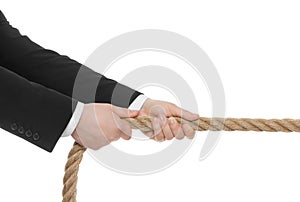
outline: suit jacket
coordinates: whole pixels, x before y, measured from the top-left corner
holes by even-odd
[[[118,106],[127,108],[137,96],[142,93],[106,77],[73,60],[66,56],[61,55],[51,50],[46,49],[31,41],[27,36],[21,35],[17,29],[11,26],[0,10],[0,116],[0,127],[50,152],[52,151],[70,119],[78,101],[85,103],[109,103]],[[73,90],[76,78],[76,94],[73,95]],[[76,76],[80,70],[80,79]]]

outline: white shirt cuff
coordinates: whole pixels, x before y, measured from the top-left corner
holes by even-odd
[[[71,135],[74,131],[78,124],[84,108],[84,104],[78,101],[76,107],[70,120],[67,126],[61,136],[62,137],[66,137]]]
[[[78,102],[71,118],[69,122],[61,136],[62,137],[66,137],[71,135],[77,126],[78,124],[84,108],[84,103],[82,103],[78,101]],[[148,97],[142,94],[141,94],[132,102],[128,108],[128,109],[133,110],[140,110]]]
[[[147,99],[148,97],[143,94],[140,95],[132,102],[128,108],[130,110],[140,110],[142,107],[144,103]]]

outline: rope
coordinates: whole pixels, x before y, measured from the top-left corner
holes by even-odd
[[[64,185],[63,192],[63,202],[76,202],[76,198],[77,188],[76,190],[77,184],[77,177],[79,169],[79,165],[83,157],[83,153],[87,149],[75,142],[68,156],[68,160],[65,166],[65,174],[63,180]]]
[[[202,117],[195,121],[188,121],[183,119],[179,117],[174,117],[178,123],[185,124],[189,124],[194,130],[201,131],[211,130],[214,131],[218,131],[222,130],[227,131],[252,131],[263,132],[261,131],[270,132],[300,132],[300,119],[260,119],[238,118],[208,118]],[[64,185],[63,192],[63,202],[76,202],[77,189],[76,189],[78,177],[79,165],[81,161],[86,148],[76,143],[75,142],[73,147],[69,153],[68,158],[65,168],[65,173],[63,181]],[[124,118],[130,125],[132,129],[139,129],[145,132],[152,131],[151,122],[151,118],[144,116],[140,116],[135,118]]]

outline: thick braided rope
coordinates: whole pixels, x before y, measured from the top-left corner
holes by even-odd
[[[79,165],[83,157],[83,153],[85,152],[86,148],[76,143],[74,143],[73,147],[69,153],[68,158],[68,160],[65,166],[65,174],[63,180],[64,185],[63,192],[63,202],[76,202],[76,198],[77,188],[76,190],[77,184],[77,177],[79,169]]]
[[[300,119],[260,119],[238,118],[228,118],[224,119],[220,118],[208,118],[202,117],[195,121],[189,121],[182,119],[178,117],[174,117],[179,123],[184,124],[188,124],[194,129],[198,131],[205,131],[207,130],[218,131],[222,130],[227,131],[255,131],[259,132],[263,131],[268,132],[300,132]],[[74,145],[70,152],[68,156],[68,160],[65,167],[65,174],[63,182],[64,183],[63,194],[63,202],[76,202],[76,198],[77,190],[76,190],[79,166],[82,159],[84,153],[86,149],[80,145],[74,142]],[[140,116],[135,118],[124,118],[130,125],[132,129],[139,129],[143,131],[152,131],[151,122],[150,117]]]

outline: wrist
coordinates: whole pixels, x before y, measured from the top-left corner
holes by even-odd
[[[146,100],[149,99],[148,97],[143,94],[140,95],[132,102],[128,108],[130,110],[140,110],[143,106]]]

